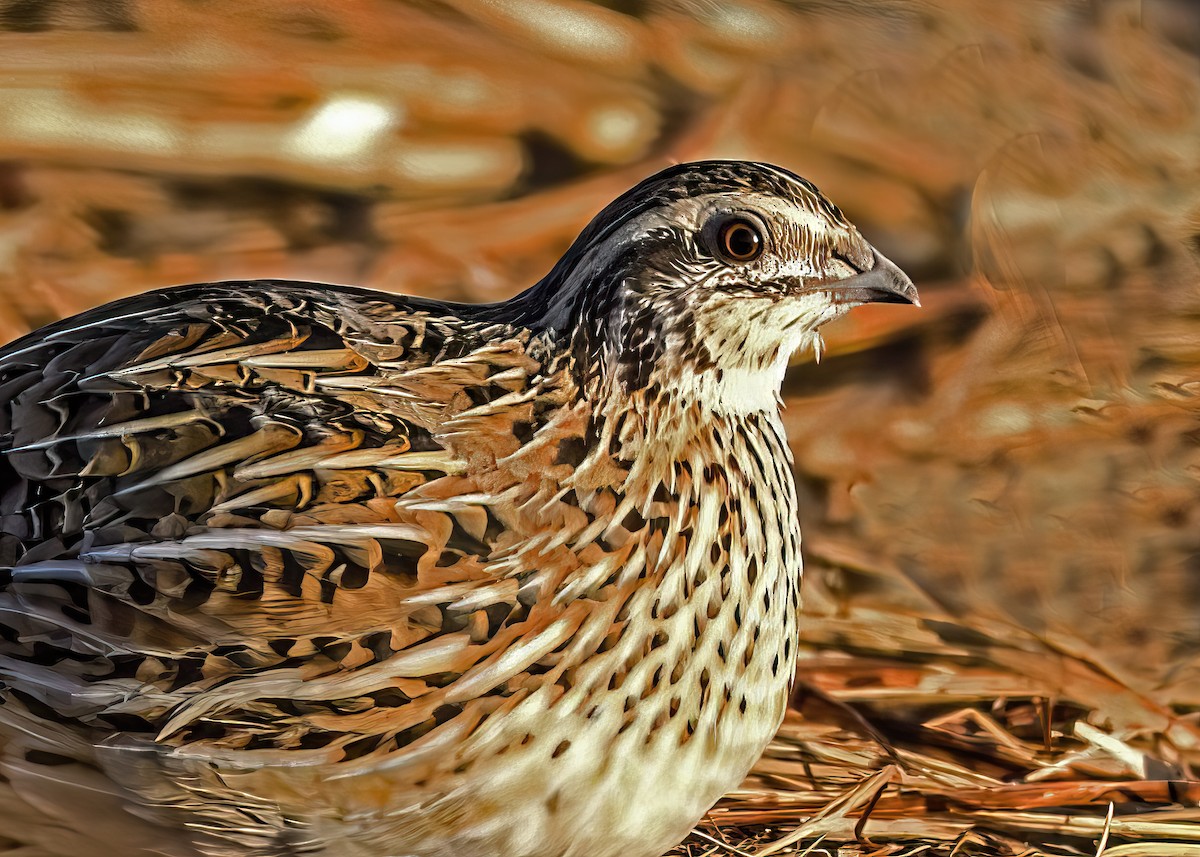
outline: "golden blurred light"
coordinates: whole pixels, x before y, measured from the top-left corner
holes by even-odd
[[[311,161],[356,161],[373,152],[381,143],[384,132],[399,121],[396,109],[380,99],[360,94],[333,93],[324,104],[318,105],[304,122],[287,136],[285,147],[292,154]]]
[[[627,62],[634,53],[635,45],[626,17],[588,3],[576,2],[550,2],[543,0],[487,0],[472,11],[493,18],[498,24],[507,25],[526,38],[549,45],[570,56],[598,62]]]
[[[0,92],[0,126],[7,126],[7,132],[23,138],[33,144],[72,145],[87,149],[105,149],[145,154],[169,154],[178,150],[180,143],[179,131],[173,124],[162,118],[145,113],[126,112],[114,113],[85,105],[69,94],[51,89],[5,89]]]
[[[430,185],[443,187],[447,185],[467,187],[509,182],[521,171],[523,161],[519,147],[503,140],[484,141],[442,141],[427,143],[406,141],[400,144],[393,165],[400,177]]]

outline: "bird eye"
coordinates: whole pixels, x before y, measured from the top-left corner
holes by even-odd
[[[754,223],[744,218],[737,217],[721,222],[716,232],[716,253],[726,261],[733,263],[746,263],[757,259],[763,251],[764,241],[759,229]]]

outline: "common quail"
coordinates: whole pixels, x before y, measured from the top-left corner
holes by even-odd
[[[783,718],[796,652],[801,564],[796,495],[779,407],[780,384],[793,351],[820,344],[818,326],[865,302],[917,303],[915,288],[809,181],[767,164],[714,161],[676,165],[646,180],[603,209],[545,278],[508,302],[456,305],[335,285],[270,280],[189,285],[125,299],[44,328],[0,350],[0,833],[51,855],[323,855],[445,857],[654,857],[670,847],[751,767]]]

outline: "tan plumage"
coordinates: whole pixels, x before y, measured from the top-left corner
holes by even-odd
[[[672,845],[752,764],[782,718],[795,650],[800,560],[795,494],[776,396],[789,353],[815,338],[817,326],[863,300],[916,300],[912,287],[805,181],[765,165],[713,162],[676,167],[644,182],[604,211],[544,281],[506,304],[466,307],[325,285],[263,281],[186,287],[122,301],[37,332],[0,352],[3,591],[0,595],[2,829],[51,854],[280,855],[656,855]],[[761,240],[753,259],[730,258],[720,244],[732,221],[751,224]]]

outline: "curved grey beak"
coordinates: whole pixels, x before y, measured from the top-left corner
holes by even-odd
[[[896,303],[920,306],[917,290],[911,280],[896,265],[872,248],[873,263],[872,267],[848,278],[831,283],[824,287],[832,293],[835,303]]]

